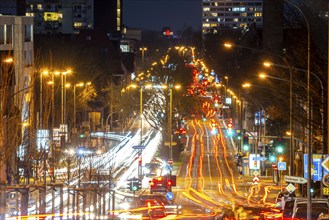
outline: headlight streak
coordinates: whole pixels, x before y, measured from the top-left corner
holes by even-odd
[[[201,132],[200,137],[200,148],[198,166],[198,185],[200,189],[202,192],[203,194],[204,186],[204,180],[202,170],[203,170],[203,166],[204,150],[204,143],[203,139],[204,135],[204,130],[203,130],[201,125],[199,121],[198,120],[198,125],[199,127]],[[200,185],[199,183],[200,181]]]
[[[113,164],[113,174],[115,178],[121,171],[115,171],[117,168],[122,169],[124,164],[131,165],[126,161],[132,161],[132,164],[136,164],[134,158],[137,153],[133,150],[132,146],[136,145],[136,143],[139,143],[139,132],[137,132],[134,137],[126,136],[121,143],[116,146],[112,147],[109,151],[99,156],[88,156],[89,159],[85,160],[81,160],[80,170],[89,169],[91,165],[93,168],[106,167],[109,163]],[[160,132],[154,132],[152,128],[145,136],[148,137],[144,142],[146,146],[147,151],[143,151],[143,155],[144,161],[149,161],[153,158],[158,147],[162,137]],[[76,175],[72,175],[71,184],[75,186],[78,181],[78,168],[72,168],[71,173]],[[51,203],[52,199],[50,195],[46,197],[47,208],[47,212],[52,210]],[[68,188],[64,187],[63,201],[66,205],[67,195],[67,189]],[[60,204],[60,199],[55,198],[55,210],[58,210]],[[78,213],[72,213],[71,208],[69,212],[65,206],[66,213],[62,216],[70,215],[69,216],[75,215]],[[29,214],[35,213],[35,206],[32,206],[29,210]],[[116,193],[120,185],[122,177],[118,181],[117,187],[115,189]],[[84,214],[88,214],[91,218],[94,214],[89,212],[84,212]],[[54,216],[58,216],[61,214],[49,214]],[[61,171],[68,169],[66,168],[61,168]],[[86,208],[92,210],[92,206]],[[133,169],[130,173],[135,172]],[[99,217],[102,219],[104,217]],[[118,137],[115,138],[119,139]]]
[[[242,196],[241,194],[237,192],[235,185],[235,182],[233,173],[231,169],[230,168],[227,158],[227,152],[226,143],[224,143],[223,138],[221,138],[222,137],[224,137],[222,130],[220,130],[220,138],[219,140],[222,147],[223,147],[224,159],[227,167],[230,173],[231,177],[231,182],[233,190],[233,192],[237,195],[241,197]]]

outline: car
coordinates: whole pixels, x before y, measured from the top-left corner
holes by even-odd
[[[147,177],[152,177],[161,175],[162,171],[162,165],[160,163],[156,163],[152,162],[154,163],[146,163],[144,167],[144,175]]]
[[[160,177],[156,177],[152,178],[149,182],[150,186],[150,194],[153,194],[155,192],[164,192],[164,193],[168,192],[168,190],[170,186],[168,184],[168,178],[165,176],[158,176]]]
[[[312,219],[316,219],[322,213],[329,213],[329,203],[328,199],[317,198],[313,198],[315,199],[312,199]],[[292,217],[294,219],[306,219],[307,217],[307,202],[308,202],[307,198],[295,198]]]
[[[165,195],[159,194],[143,194],[145,195],[140,195],[140,198],[147,199],[153,199],[159,201],[164,204],[165,210],[167,215],[168,214],[175,214],[177,215],[182,213],[181,206],[176,204],[172,201],[169,201],[166,197]]]
[[[134,212],[140,213],[143,217],[159,218],[163,218],[167,216],[164,205],[163,203],[155,199],[151,198],[141,197],[136,197],[133,203],[134,205]]]
[[[299,204],[292,216],[292,219],[296,220],[303,219],[307,219],[307,202],[304,202]],[[311,219],[317,219],[320,214],[324,213],[328,213],[328,207],[325,203],[321,203],[315,204],[312,201],[312,212]]]

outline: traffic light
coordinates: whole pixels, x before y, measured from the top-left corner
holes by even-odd
[[[173,180],[169,179],[167,181],[167,186],[170,186],[168,187],[172,186],[172,181]]]
[[[140,180],[136,178],[132,178],[127,180],[128,181],[127,184],[127,189],[131,190],[129,191],[135,191],[133,192],[140,190],[142,188],[142,184],[141,180]]]
[[[132,183],[132,187],[131,191],[137,191],[141,189],[141,180],[140,180],[136,178],[134,179],[133,179]]]
[[[284,147],[283,140],[282,136],[278,136],[280,137],[277,137],[276,145],[275,149],[278,154],[282,154],[284,150]]]
[[[138,165],[141,166],[142,166],[142,158],[140,154],[139,154],[137,159],[138,161]]]
[[[244,134],[243,139],[243,149],[244,151],[248,151],[250,146],[249,145],[249,136],[246,134]]]
[[[138,191],[138,183],[139,182],[135,181],[133,182],[132,183],[132,187],[131,191]]]
[[[276,162],[276,156],[274,155],[270,155],[269,158],[270,162]]]
[[[126,188],[132,191],[132,182],[130,178],[128,181],[127,179],[128,183],[127,181],[127,187]]]
[[[231,137],[232,135],[233,137],[234,132],[233,128],[233,124],[234,123],[231,122],[227,123],[227,135]]]
[[[142,189],[142,181],[140,180],[138,180],[138,185],[137,183],[138,187],[138,190]]]

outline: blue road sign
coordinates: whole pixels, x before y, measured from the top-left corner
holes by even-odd
[[[311,168],[313,172],[313,175],[311,175],[312,180],[315,181],[322,181],[322,177],[329,173],[321,166],[322,161],[326,159],[328,155],[327,154],[321,155],[323,154],[313,154],[313,159],[312,157],[313,164],[312,162],[313,166]],[[304,179],[305,177],[307,180],[308,175],[308,171],[307,173],[308,167],[308,163],[307,154],[304,154]]]
[[[174,194],[171,192],[167,192],[165,196],[166,196],[166,199],[170,201],[174,198]]]
[[[286,162],[278,162],[278,166],[277,164],[278,170],[283,170],[281,171],[286,170]]]
[[[253,160],[256,161],[264,161],[268,158],[264,157],[253,157]]]
[[[137,146],[132,146],[133,149],[145,149],[145,146],[141,145],[135,145]]]

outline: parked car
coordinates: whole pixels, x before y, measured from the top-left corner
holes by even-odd
[[[313,219],[317,219],[320,214],[323,213],[329,213],[329,203],[328,199],[316,198],[314,199],[312,199],[312,214],[311,218]],[[296,198],[294,202],[294,205],[292,217],[294,219],[307,219],[307,198]]]

